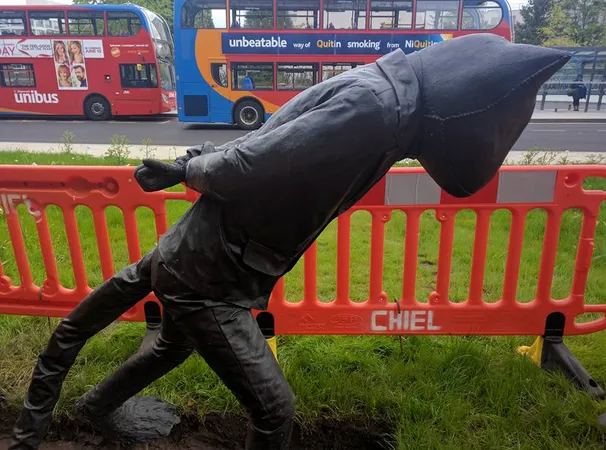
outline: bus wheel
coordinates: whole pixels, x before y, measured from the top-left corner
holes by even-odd
[[[100,121],[109,119],[111,115],[111,108],[109,103],[104,97],[100,96],[92,96],[86,100],[84,106],[84,110],[86,115],[89,120]]]
[[[241,129],[253,130],[259,128],[263,121],[263,111],[260,105],[256,102],[249,100],[245,100],[237,105],[235,112],[235,118],[236,122]]]

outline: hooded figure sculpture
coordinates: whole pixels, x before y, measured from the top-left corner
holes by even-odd
[[[20,417],[14,429],[10,449],[38,449],[66,375],[87,339],[102,330],[153,290],[163,306],[162,329],[153,343],[132,357],[78,402],[79,413],[97,424],[110,423],[118,427],[128,399],[184,361],[195,350],[200,354],[246,409],[250,416],[246,449],[288,449],[296,400],[250,310],[265,309],[277,280],[288,272],[330,222],[357,202],[387,173],[394,163],[405,158],[416,158],[445,191],[460,198],[474,194],[492,179],[531,118],[538,88],[570,59],[567,53],[539,47],[513,44],[491,34],[478,34],[446,41],[408,56],[401,49],[309,88],[284,105],[260,129],[217,148],[210,143],[191,149],[172,164],[148,159],[134,173],[144,191],[159,190],[182,182],[202,194],[185,214],[161,238],[156,248],[141,260],[116,274],[94,291],[62,321],[38,359]]]

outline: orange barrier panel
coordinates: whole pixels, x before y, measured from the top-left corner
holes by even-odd
[[[337,220],[336,297],[330,302],[319,301],[317,291],[317,252],[314,244],[304,256],[304,293],[302,301],[294,302],[285,297],[284,279],[277,284],[268,308],[275,318],[275,334],[413,334],[502,335],[544,335],[548,316],[557,312],[565,317],[564,335],[586,334],[606,329],[606,304],[585,304],[585,288],[592,257],[597,218],[601,202],[606,199],[606,192],[583,190],[583,182],[588,177],[606,177],[606,168],[601,166],[504,167],[488,186],[469,199],[456,199],[445,194],[421,168],[394,168],[352,209]],[[157,235],[164,233],[168,227],[166,202],[170,200],[195,200],[198,194],[192,191],[144,193],[133,179],[133,167],[81,167],[3,166],[0,178],[0,201],[6,220],[10,240],[20,280],[11,280],[4,274],[0,260],[0,314],[12,314],[61,317],[65,315],[90,291],[75,210],[81,204],[92,210],[100,267],[104,280],[113,274],[114,266],[105,211],[110,205],[122,209],[129,260],[133,262],[141,257],[140,238],[137,227],[136,208],[146,207],[153,211]],[[535,208],[545,209],[547,216],[536,295],[530,302],[519,302],[517,291],[526,215]],[[570,295],[563,299],[550,298],[562,215],[571,208],[582,211],[583,219]],[[502,296],[497,302],[487,302],[483,297],[489,227],[492,214],[498,210],[509,210],[512,216],[506,260]],[[456,213],[467,209],[475,211],[476,219],[468,297],[462,302],[452,301],[449,296]],[[370,241],[370,274],[367,300],[360,302],[350,300],[351,215],[360,210],[369,212],[372,218]],[[421,214],[433,210],[440,225],[436,286],[427,300],[415,298],[419,260],[419,237]],[[406,214],[406,235],[404,239],[403,284],[399,292],[385,292],[383,285],[386,224],[396,210]],[[46,210],[50,204],[62,209],[75,283],[71,290],[61,285]],[[35,221],[45,272],[45,280],[40,286],[34,283],[17,206],[23,205]],[[141,321],[145,318],[142,302],[124,316],[124,320]],[[583,323],[574,320],[584,313],[600,313],[599,319]]]

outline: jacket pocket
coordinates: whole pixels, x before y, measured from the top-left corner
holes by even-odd
[[[265,274],[278,277],[283,275],[288,269],[292,260],[293,259],[253,241],[249,240],[245,246],[243,253],[243,262],[248,266],[256,270]]]

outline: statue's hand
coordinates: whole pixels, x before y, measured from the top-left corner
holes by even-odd
[[[180,163],[166,163],[162,161],[153,159],[144,159],[143,164],[137,167],[134,174],[137,181],[144,191],[151,192],[161,190],[175,185],[185,180],[186,170],[186,164]]]

